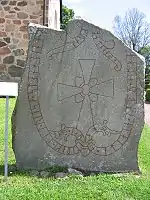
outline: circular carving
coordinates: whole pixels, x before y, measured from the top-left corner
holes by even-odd
[[[75,77],[75,84],[71,86],[63,83],[58,83],[58,91],[62,91],[62,86],[71,87],[73,88],[72,92],[76,103],[81,103],[81,106],[78,120],[79,122],[80,117],[83,107],[85,100],[89,105],[90,109],[90,113],[93,124],[85,134],[78,128],[78,122],[76,127],[68,127],[64,124],[60,124],[60,130],[56,131],[48,130],[47,126],[44,119],[41,109],[40,104],[38,97],[39,87],[39,75],[38,77],[40,60],[36,54],[41,53],[43,46],[42,48],[41,36],[38,31],[38,33],[35,37],[35,42],[32,43],[32,52],[28,61],[29,65],[28,80],[28,85],[27,89],[28,93],[28,98],[33,119],[39,133],[44,141],[53,149],[59,153],[67,155],[80,154],[80,152],[83,156],[87,156],[91,153],[102,156],[106,156],[111,154],[119,150],[126,142],[132,130],[133,125],[134,121],[133,111],[132,105],[136,103],[136,90],[133,91],[132,88],[136,88],[136,85],[131,84],[131,66],[129,71],[127,71],[127,98],[125,114],[124,124],[121,131],[116,131],[110,129],[106,120],[103,121],[102,124],[98,124],[94,123],[92,109],[92,104],[97,102],[98,98],[101,94],[100,95],[100,90],[102,86],[109,85],[110,87],[109,93],[105,94],[103,91],[103,95],[108,95],[113,98],[114,92],[114,79],[107,80],[104,82],[100,82],[95,78],[91,77],[92,72],[95,65],[95,59],[88,60],[91,65],[89,68],[89,76],[85,77],[84,72],[84,66],[81,66],[85,59],[80,59],[79,62],[81,69],[82,73],[82,77]],[[71,97],[69,96],[64,96],[63,97],[64,93],[58,95],[58,101],[62,101]],[[133,55],[127,55],[130,63]],[[132,65],[133,69],[136,68],[136,65]],[[134,73],[134,79],[136,79],[136,75]],[[112,141],[112,137],[114,142],[107,142]],[[128,96],[131,92],[133,94]],[[54,53],[60,53],[57,51]]]

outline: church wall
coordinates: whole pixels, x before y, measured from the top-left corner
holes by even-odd
[[[22,74],[25,63],[27,53],[28,43],[28,39],[27,26],[29,22],[31,22],[39,24],[43,24],[43,9],[44,7],[43,0],[1,0],[0,3],[0,81],[19,81]]]

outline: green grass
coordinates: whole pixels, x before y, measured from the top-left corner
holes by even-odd
[[[142,171],[142,176],[136,176],[132,174],[128,174],[125,176],[103,175],[84,177],[73,176],[65,179],[45,179],[34,177],[29,176],[28,173],[23,172],[19,172],[11,173],[7,182],[4,182],[3,178],[4,148],[4,115],[5,103],[4,99],[0,99],[0,200],[52,200],[104,200],[150,200],[150,128],[145,125],[139,147],[139,164]],[[9,163],[14,165],[15,161],[13,152],[11,148],[11,130],[9,130]],[[10,117],[15,103],[15,99],[10,99]],[[10,118],[9,121],[10,124]]]

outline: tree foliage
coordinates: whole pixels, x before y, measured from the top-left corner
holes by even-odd
[[[145,91],[150,90],[150,46],[146,46],[148,47],[145,47],[141,50],[140,54],[144,56],[145,58],[146,65],[145,72],[145,90],[147,90]],[[149,94],[150,91],[148,92]]]
[[[73,10],[74,9],[71,9],[66,6],[62,5],[62,20],[61,29],[65,29],[69,21],[69,20],[73,19],[75,14]]]
[[[141,50],[140,54],[141,52],[141,56],[142,54],[145,58],[146,55],[150,55],[150,46],[149,45],[145,47]]]
[[[146,47],[150,44],[150,24],[146,21],[146,17],[144,13],[141,12],[135,8],[134,8],[132,9],[131,9],[126,12],[124,17],[122,18],[118,15],[115,17],[114,22],[114,28],[113,26],[116,35],[126,44],[131,48],[137,52],[139,53]]]

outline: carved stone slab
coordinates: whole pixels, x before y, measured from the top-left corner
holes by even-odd
[[[90,171],[111,172],[138,171],[138,166],[137,153],[139,140],[144,124],[144,107],[143,103],[144,91],[144,62],[138,55],[123,44],[119,39],[115,37],[109,32],[93,25],[83,20],[74,20],[70,22],[66,31],[57,31],[33,24],[29,24],[29,33],[30,37],[28,55],[26,66],[20,86],[19,96],[16,105],[12,118],[13,142],[13,147],[15,154],[18,168],[42,168],[54,165],[66,166]]]

